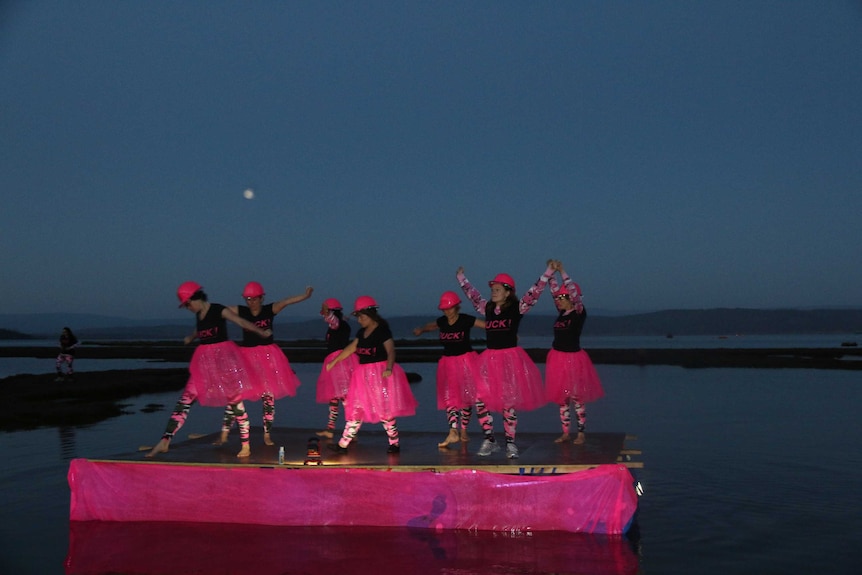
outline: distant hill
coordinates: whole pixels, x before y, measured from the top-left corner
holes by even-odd
[[[590,314],[584,332],[592,336],[607,335],[635,336],[769,334],[862,333],[862,309],[766,310],[762,309],[726,308],[727,309],[672,310],[617,316]],[[63,326],[70,326],[80,340],[180,340],[195,328],[192,318],[141,320],[81,314],[0,314],[0,338],[12,333],[11,339],[24,339],[28,337],[56,338]],[[307,339],[322,339],[327,328],[321,318],[303,319],[288,317],[275,319],[276,338],[282,340]],[[433,320],[437,316],[432,315],[387,317],[395,338],[413,338],[412,329]],[[521,336],[549,336],[554,316],[532,312],[525,316],[520,329]],[[239,337],[239,328],[229,323],[230,335],[235,339]],[[354,333],[358,325],[352,317],[350,322]]]
[[[12,330],[4,329],[0,328],[0,340],[26,339],[36,339],[32,336],[27,334]]]

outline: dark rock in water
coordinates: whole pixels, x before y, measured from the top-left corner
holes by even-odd
[[[422,378],[420,374],[413,372],[405,372],[407,377],[408,383],[418,383],[422,381]]]

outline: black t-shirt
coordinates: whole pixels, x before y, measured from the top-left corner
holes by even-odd
[[[261,307],[260,313],[256,316],[252,314],[250,308],[246,306],[238,306],[238,315],[254,324],[262,330],[272,330],[273,320],[275,316],[272,304],[266,304]],[[251,347],[263,345],[268,345],[274,343],[274,336],[270,336],[266,338],[261,337],[257,333],[243,329],[242,347]]]
[[[379,324],[367,338],[364,335],[365,330],[361,327],[358,331],[357,336],[358,341],[356,351],[360,364],[365,364],[386,361],[388,356],[383,343],[392,338],[392,334],[388,326]]]
[[[460,313],[458,318],[454,324],[450,325],[446,316],[442,316],[437,319],[436,323],[439,329],[439,338],[440,342],[443,346],[443,356],[455,356],[462,355],[471,351],[470,332],[474,325],[476,320],[475,316]]]
[[[201,344],[212,344],[227,341],[227,329],[226,320],[221,316],[225,306],[215,303],[211,303],[207,313],[203,319],[197,318],[197,328],[198,338]]]
[[[580,351],[580,337],[587,314],[585,308],[580,314],[573,310],[565,315],[562,311],[555,321],[554,326],[554,338],[552,346],[556,351],[571,352],[575,352]]]

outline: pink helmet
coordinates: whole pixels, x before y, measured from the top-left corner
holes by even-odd
[[[563,285],[559,287],[559,289],[555,292],[554,296],[560,296],[562,295],[569,296],[572,294],[571,293],[565,285]]]
[[[264,288],[260,283],[252,281],[252,282],[247,283],[243,291],[242,296],[248,298],[259,297],[265,295]]]
[[[495,284],[501,284],[506,287],[510,290],[515,291],[515,282],[513,278],[508,274],[500,273],[495,276],[493,280],[489,281],[489,286],[493,286]]]
[[[440,302],[437,309],[443,310],[451,308],[461,303],[459,296],[454,292],[450,291],[446,291],[441,295]]]
[[[339,309],[343,309],[343,307],[339,301],[335,298],[329,298],[324,301],[324,305],[330,310]]]
[[[179,307],[183,307],[196,292],[203,289],[201,285],[193,281],[188,281],[181,284],[177,289],[177,296],[180,302]]]
[[[358,297],[355,301],[353,314],[357,314],[359,312],[371,308],[375,308],[379,307],[375,300],[371,297],[366,295]]]

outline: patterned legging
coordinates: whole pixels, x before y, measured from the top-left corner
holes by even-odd
[[[448,425],[450,429],[457,429],[460,424],[461,429],[466,429],[473,411],[472,407],[460,409],[456,407],[446,407]]]
[[[339,412],[339,401],[343,402],[343,398],[337,397],[331,399],[328,404],[329,410],[328,420],[327,425],[327,430],[331,431],[335,429],[338,416]]]
[[[68,375],[72,375],[74,372],[73,366],[75,357],[73,355],[64,353],[60,353],[56,359],[55,367],[58,374],[62,374],[63,372],[62,366],[65,364],[67,367],[67,371]]]
[[[493,428],[493,417],[483,402],[480,401],[476,403],[476,411],[478,420],[482,428],[485,439],[494,441]],[[502,412],[506,443],[514,443],[516,434],[517,422],[517,414],[515,408],[511,407],[509,408],[504,408]]]
[[[571,427],[571,416],[570,403],[574,408],[577,418],[577,428],[578,432],[585,432],[586,415],[585,404],[579,402],[577,398],[570,398],[565,403],[559,405],[560,420],[562,427],[563,434],[569,434]]]
[[[197,397],[196,393],[186,389],[177,403],[166,427],[163,439],[170,441],[183,426],[187,418],[190,408],[195,402]],[[237,422],[240,433],[241,443],[246,446],[249,442],[249,430],[250,426],[247,413],[245,410],[243,402],[240,400],[234,403],[230,403],[228,406]]]
[[[265,433],[270,434],[274,421],[275,407],[274,398],[272,394],[265,393],[261,395],[263,406],[263,425]],[[228,404],[223,415],[222,428],[222,432],[229,432],[237,418],[236,417],[232,405]]]
[[[362,420],[348,420],[345,425],[344,431],[342,437],[338,442],[340,446],[346,448],[354,438],[355,439],[362,424]],[[399,434],[396,419],[392,419],[384,420],[380,421],[386,433],[390,445],[399,445]]]

